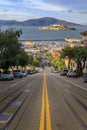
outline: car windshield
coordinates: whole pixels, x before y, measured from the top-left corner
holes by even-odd
[[[12,72],[8,71],[3,71],[2,74],[10,74]]]

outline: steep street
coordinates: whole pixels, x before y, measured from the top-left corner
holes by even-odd
[[[46,68],[39,73],[33,75],[29,75],[25,78],[20,79],[16,79],[13,81],[0,81],[0,109],[2,114],[0,116],[0,129],[3,130],[86,130],[87,128],[87,84],[83,82],[83,80],[79,78],[68,78],[64,76],[60,76],[59,72],[58,74],[50,73],[49,69]]]

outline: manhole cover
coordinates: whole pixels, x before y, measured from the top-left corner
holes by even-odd
[[[15,101],[10,104],[13,106],[20,106],[22,102],[23,101]]]
[[[30,92],[30,90],[29,89],[25,89],[24,92]]]
[[[9,121],[11,119],[12,115],[11,113],[1,113],[0,116],[0,123],[5,123]]]

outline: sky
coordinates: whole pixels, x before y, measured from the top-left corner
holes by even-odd
[[[35,19],[45,17],[51,17],[63,20],[70,22],[72,22],[82,24],[87,23],[87,0],[0,0],[0,20],[10,20],[25,21],[31,19]]]

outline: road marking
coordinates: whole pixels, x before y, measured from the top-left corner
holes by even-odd
[[[42,99],[41,113],[40,120],[40,125],[39,130],[44,130],[45,123],[45,119],[46,121],[46,130],[51,130],[51,123],[50,112],[49,103],[48,94],[46,80],[46,76],[44,72],[44,81],[43,86]],[[45,110],[46,107],[46,112]],[[46,119],[44,118],[46,117]],[[46,113],[46,116],[45,115]]]
[[[40,127],[39,130],[44,130],[44,111],[45,107],[44,100],[44,85],[43,83],[43,87],[42,100],[42,105],[41,109],[42,107],[41,112],[40,123]]]
[[[51,130],[51,123],[50,110],[49,104],[48,93],[46,80],[46,75],[44,73],[44,79],[45,85],[46,97],[46,130]]]
[[[28,79],[25,79],[21,81],[11,85],[11,86],[8,87],[0,90],[0,93],[4,91],[9,89],[10,88],[14,87],[19,84],[25,81],[26,80]],[[30,83],[29,84],[27,87],[29,87],[36,81],[34,80]]]

